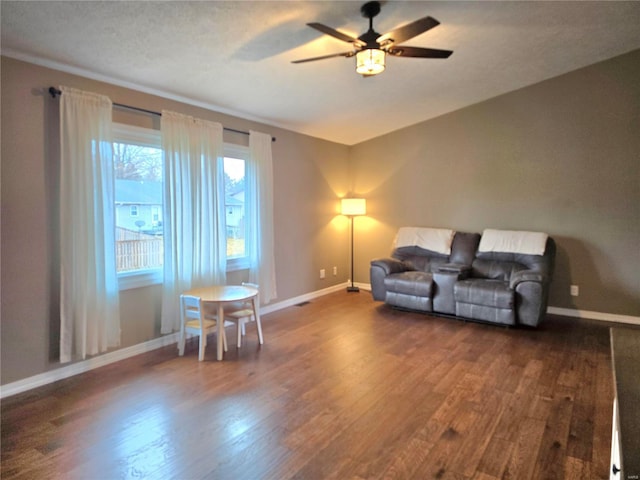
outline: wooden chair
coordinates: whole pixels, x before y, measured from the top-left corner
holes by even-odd
[[[211,315],[207,315],[203,308],[203,304],[200,298],[188,295],[181,295],[180,299],[181,311],[181,325],[179,342],[178,347],[180,356],[184,355],[184,351],[187,333],[195,334],[199,336],[199,361],[203,361],[207,340],[208,333],[217,332],[217,319]],[[227,352],[227,343],[224,328],[222,330],[224,351]]]
[[[237,327],[237,347],[240,348],[242,343],[242,336],[246,334],[245,324],[255,320],[259,343],[263,345],[263,337],[260,319],[254,310],[254,304],[256,309],[259,308],[259,292],[255,299],[255,304],[250,300],[237,305],[228,307],[225,311],[225,319],[235,323]],[[250,283],[244,283],[243,281],[242,285],[259,289],[258,285]]]

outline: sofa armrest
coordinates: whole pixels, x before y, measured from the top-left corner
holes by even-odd
[[[457,263],[446,263],[438,267],[438,273],[452,273],[460,275],[459,279],[466,278],[471,269],[472,268],[468,265]]]
[[[382,258],[380,259],[376,259],[371,261],[371,267],[378,267],[383,270],[385,275],[389,275],[395,273],[414,270],[405,263],[399,260],[391,258]]]
[[[523,270],[516,272],[511,276],[510,283],[510,288],[515,289],[517,285],[523,282],[533,282],[542,284],[547,282],[547,276],[537,271],[531,270]]]
[[[454,287],[459,280],[463,280],[467,278],[471,270],[471,266],[460,263],[447,263],[439,266],[437,270],[433,275],[434,281],[436,285],[436,292],[433,299],[433,308],[435,312],[447,314],[455,315],[455,310]]]
[[[370,261],[370,270],[371,292],[374,300],[385,301],[386,297],[386,288],[384,282],[385,278],[391,274],[414,270],[411,266],[399,260],[391,258],[381,258]]]
[[[510,286],[516,293],[518,300],[516,314],[518,324],[536,327],[542,321],[546,314],[547,308],[549,285],[552,278],[538,271],[530,270],[524,270],[514,273],[510,281]]]

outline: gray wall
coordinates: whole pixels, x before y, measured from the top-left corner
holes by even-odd
[[[274,170],[274,208],[278,302],[348,281],[348,234],[346,219],[338,216],[339,196],[346,192],[348,147],[104,83],[2,57],[1,74],[2,139],[1,152],[1,383],[5,384],[60,367],[57,362],[59,335],[58,290],[56,259],[57,224],[58,100],[54,100],[45,92],[49,86],[65,85],[108,95],[112,101],[157,111],[168,109],[220,122],[225,126],[243,130],[254,129],[278,137],[273,146]],[[159,336],[159,322],[161,287],[155,286],[121,292],[122,347],[130,346]],[[114,109],[114,121],[159,129],[158,118]],[[324,267],[328,273],[335,264],[340,274],[319,280],[318,270]],[[247,136],[234,134],[224,140],[238,143],[247,142]],[[234,272],[228,279],[236,283],[245,279],[243,272]]]
[[[1,384],[5,384],[59,367],[56,359],[59,329],[56,257],[57,139],[57,101],[47,96],[45,88],[62,84],[108,95],[113,101],[158,111],[164,108],[220,122],[231,128],[260,130],[278,137],[273,146],[274,162],[276,262],[279,302],[346,281],[349,273],[348,222],[338,214],[338,198],[351,190],[367,197],[368,216],[356,218],[356,282],[368,283],[368,267],[370,259],[388,254],[396,229],[404,225],[450,227],[465,231],[480,231],[484,228],[545,230],[558,241],[557,271],[550,301],[552,306],[640,317],[640,50],[631,53],[351,147],[336,144],[162,98],[3,57],[1,75],[2,128],[1,201]],[[159,336],[160,290],[158,286],[121,292],[123,348]],[[158,128],[157,118],[114,110],[115,121]],[[580,285],[580,297],[569,297],[569,284]],[[242,271],[229,276],[232,283],[243,280]],[[246,142],[246,136],[230,136],[227,141]],[[317,278],[320,267],[328,271],[325,281]],[[339,276],[329,274],[333,265],[338,266]]]
[[[558,246],[557,267],[550,298],[550,306],[640,317],[640,54],[640,50],[549,80],[354,146],[349,150],[354,188],[368,199],[368,217],[359,224],[356,280],[367,282],[369,259],[388,255],[394,234],[399,226],[451,227],[458,230],[481,232],[485,227],[545,231],[556,239]],[[574,298],[569,295],[569,284],[579,284],[581,294]]]

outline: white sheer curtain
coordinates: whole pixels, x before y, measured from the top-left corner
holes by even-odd
[[[169,333],[179,328],[179,296],[183,291],[205,285],[226,283],[226,244],[223,163],[223,129],[219,123],[202,120],[168,111],[162,111],[161,128],[165,171],[164,204],[164,277],[161,322],[161,333]]]
[[[272,163],[271,136],[260,132],[250,131],[250,160],[247,165],[247,180],[254,183],[250,187],[245,189],[245,209],[250,261],[249,280],[253,283],[257,283],[260,287],[260,300],[266,304],[277,297],[274,248],[273,211],[273,168]]]
[[[60,362],[67,362],[78,356],[83,359],[88,355],[93,355],[119,345],[120,341],[119,291],[116,269],[115,248],[114,173],[111,137],[112,105],[108,97],[61,86],[60,120],[61,166],[60,177],[61,281],[61,319]]]

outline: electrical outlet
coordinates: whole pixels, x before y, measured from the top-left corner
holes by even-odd
[[[325,269],[320,269],[320,279],[324,279],[325,277]]]
[[[333,275],[336,276],[337,276],[338,270],[337,271],[337,266],[334,266],[333,269]]]
[[[579,286],[577,285],[571,285],[570,288],[570,295],[573,296],[579,296]]]

